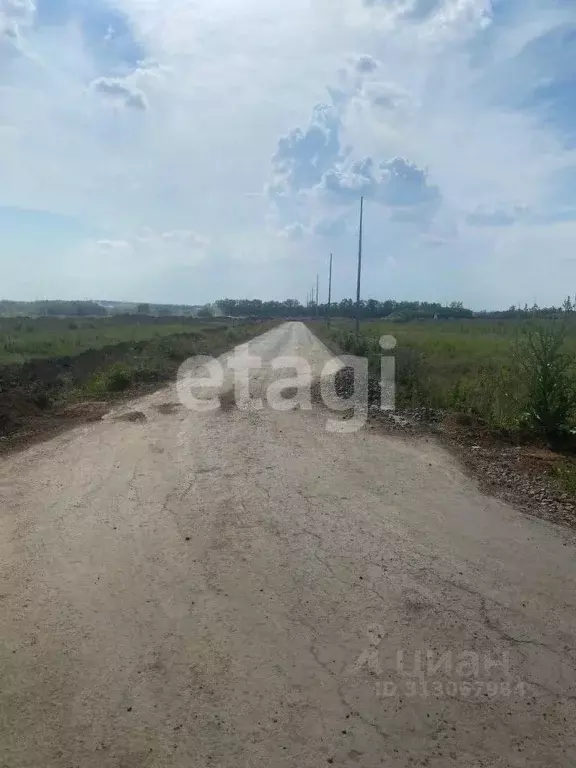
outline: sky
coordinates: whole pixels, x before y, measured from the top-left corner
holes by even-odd
[[[557,304],[576,287],[576,0],[23,0],[21,0],[0,0],[0,299],[81,298],[199,304],[225,297],[301,299],[321,273],[321,299],[326,299],[328,254],[334,253],[334,298],[354,295],[360,195],[365,196],[364,297],[463,302],[476,309],[522,303]]]

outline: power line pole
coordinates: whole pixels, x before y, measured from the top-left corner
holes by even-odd
[[[327,308],[327,325],[330,326],[331,301],[332,287],[332,277],[333,259],[333,255],[331,252],[330,256],[329,277],[328,305]]]
[[[359,242],[358,263],[357,290],[356,315],[356,335],[358,336],[360,332],[360,312],[361,290],[362,253],[363,239],[363,197],[361,197],[360,216]]]
[[[317,274],[316,289],[316,315],[318,318],[319,310],[319,274]]]

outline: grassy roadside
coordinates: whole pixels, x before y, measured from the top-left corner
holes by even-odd
[[[110,404],[124,398],[147,393],[174,379],[179,367],[187,358],[197,355],[219,356],[233,347],[267,331],[277,323],[271,322],[229,325],[221,323],[203,327],[189,325],[187,332],[164,334],[149,328],[148,338],[121,342],[96,348],[89,348],[76,355],[35,359],[0,367],[0,447],[6,449],[59,431],[73,424],[99,417],[109,408]],[[133,329],[122,328],[119,332],[133,335]]]
[[[394,337],[397,344],[395,352],[397,401],[399,408],[425,407],[462,415],[475,420],[496,432],[530,440],[540,435],[550,439],[570,436],[576,422],[576,325],[553,321],[537,323],[508,321],[492,322],[470,320],[466,321],[415,323],[373,322],[362,323],[359,338],[349,323],[338,321],[329,329],[322,323],[311,323],[313,330],[344,353],[367,357],[371,374],[379,376],[382,351],[378,340],[385,335]]]
[[[527,350],[520,362],[514,358],[515,344],[528,344],[519,335],[522,329],[513,323],[503,327],[498,323],[407,323],[399,327],[394,323],[363,323],[357,339],[349,323],[335,322],[330,329],[322,322],[309,322],[310,329],[335,353],[367,357],[371,376],[379,380],[381,351],[379,340],[382,335],[393,335],[399,344],[395,351],[397,408],[400,414],[417,414],[421,420],[432,414],[435,424],[424,428],[432,429],[457,451],[464,462],[497,495],[529,508],[530,513],[572,525],[576,523],[576,512],[571,509],[576,501],[576,469],[575,442],[573,433],[576,401],[571,363],[575,355],[576,334],[572,328],[555,353],[541,358]],[[557,419],[551,427],[535,417],[539,412]]]

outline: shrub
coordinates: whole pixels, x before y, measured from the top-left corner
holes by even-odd
[[[475,373],[459,378],[449,393],[448,404],[451,410],[473,416],[492,428],[509,433],[518,431],[522,425],[522,408],[518,395],[517,378],[511,369],[486,368]]]
[[[106,373],[106,387],[109,392],[120,392],[126,390],[132,382],[133,378],[133,372],[126,366],[119,364],[114,364]]]
[[[396,381],[398,404],[409,407],[430,404],[429,378],[426,368],[423,354],[415,350],[404,348],[397,348],[395,353],[396,361]]]
[[[34,398],[34,402],[37,407],[42,411],[48,410],[52,404],[49,394],[45,391],[41,391]]]
[[[241,335],[237,331],[233,329],[229,329],[226,333],[226,339],[227,343],[233,344],[237,344],[241,339]]]
[[[124,365],[118,363],[105,370],[99,372],[92,377],[83,388],[87,395],[103,395],[109,392],[121,392],[126,390],[132,382],[134,377],[134,373],[131,369]]]
[[[524,327],[514,345],[514,356],[518,374],[522,376],[524,393],[525,419],[530,428],[549,437],[557,437],[567,434],[570,430],[576,406],[576,390],[574,384],[574,358],[566,353],[565,346],[567,331],[566,325],[560,321],[553,321],[545,324],[532,325]]]

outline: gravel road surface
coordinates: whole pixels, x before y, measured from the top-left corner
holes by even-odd
[[[180,405],[175,389],[164,389],[107,417],[4,460],[0,471],[0,764],[1,768],[294,768],[407,766],[512,768],[576,766],[576,558],[574,533],[520,513],[480,493],[455,460],[432,440],[386,436],[371,426],[349,435],[325,431],[330,412],[318,405],[312,411],[242,410],[231,406],[201,414]],[[275,355],[304,355],[318,372],[331,354],[301,323],[287,323],[249,344],[268,363],[253,375],[262,392]]]

